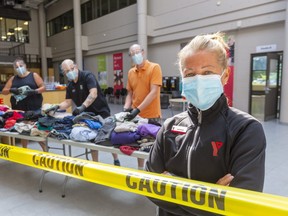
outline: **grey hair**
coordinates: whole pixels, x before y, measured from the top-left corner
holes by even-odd
[[[140,46],[142,45],[136,44],[134,44],[130,46],[129,50],[129,54],[130,54],[132,49],[137,48],[138,48],[143,51],[144,49]]]
[[[61,69],[63,69],[63,65],[72,66],[70,65],[74,65],[76,64],[72,61],[74,60],[69,59],[65,59],[61,64]]]
[[[199,35],[192,39],[178,54],[178,62],[179,69],[181,73],[185,67],[185,60],[190,56],[195,53],[199,51],[206,51],[215,53],[218,57],[218,61],[221,66],[225,69],[228,67],[228,58],[227,51],[229,50],[229,46],[225,43],[224,38],[224,33],[218,32],[216,33],[203,35]]]

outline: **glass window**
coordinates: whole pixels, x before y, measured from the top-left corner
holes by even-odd
[[[123,8],[128,6],[128,0],[119,0],[119,9]]]
[[[283,65],[282,64],[283,60],[283,56],[281,54],[280,56],[279,67],[279,71],[278,69],[279,73],[278,84],[278,86],[281,86],[282,74],[283,68],[282,70]]]
[[[137,2],[137,0],[129,0],[129,5],[136,4]]]
[[[51,36],[51,25],[50,24],[52,23],[48,22],[46,24],[46,33],[48,37]]]
[[[90,1],[86,2],[87,3],[81,5],[81,22],[82,24],[86,22],[91,21],[93,19],[92,12],[92,1]]]
[[[7,34],[6,27],[5,18],[1,17],[0,18],[0,33],[1,39],[2,41],[6,41],[7,39]]]
[[[73,11],[71,10],[60,16],[48,22],[47,23],[47,36],[51,36],[53,35],[69,29],[72,28],[73,28],[74,24],[73,13]]]
[[[101,1],[100,3],[101,0],[93,0],[92,3],[92,10],[93,18],[95,19],[101,16],[101,3],[100,5]]]
[[[263,91],[265,86],[266,86],[266,72],[267,60],[267,56],[256,56],[258,57],[253,57],[253,63],[252,80],[252,90],[255,91]]]
[[[267,56],[260,56],[258,57],[254,57],[253,60],[253,70],[266,70],[267,60]]]
[[[86,7],[87,15],[86,14],[87,18],[87,21],[91,21],[93,19],[92,8],[92,2],[90,1],[86,3]]]
[[[57,18],[52,21],[53,29],[53,34],[55,34],[61,32],[61,17],[59,17]]]
[[[0,41],[18,42],[23,43],[28,43],[29,41],[29,22],[27,21],[22,20],[10,19],[2,17],[0,17]]]
[[[7,41],[14,42],[16,42],[16,36],[15,29],[17,26],[16,20],[14,19],[6,19],[7,35]]]
[[[270,69],[269,73],[270,71],[269,78],[269,84],[268,82],[269,87],[273,87],[277,86],[277,82],[278,68],[278,60],[276,59],[270,59]]]
[[[109,13],[109,8],[108,1],[106,0],[101,0],[101,16],[103,16]]]
[[[64,31],[69,29],[73,27],[73,20],[74,22],[73,16],[73,12],[72,10],[66,13],[61,16],[61,22],[60,20],[61,26],[61,31]]]
[[[19,42],[21,42],[28,43],[29,41],[29,36],[28,25],[29,25],[28,21],[26,21],[18,20],[17,25],[18,23],[18,27],[16,31],[18,36],[17,39],[18,37]]]
[[[110,13],[118,10],[119,6],[118,5],[118,0],[110,0]]]

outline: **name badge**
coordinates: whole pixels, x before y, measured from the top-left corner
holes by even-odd
[[[80,90],[83,90],[83,85],[80,85]]]
[[[183,126],[173,125],[171,131],[172,132],[180,134],[186,134],[186,132],[188,128],[188,127]]]

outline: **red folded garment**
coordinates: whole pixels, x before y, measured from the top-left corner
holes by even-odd
[[[15,125],[16,121],[17,120],[11,119],[7,120],[6,121],[4,127],[6,129],[10,129],[11,128]]]
[[[0,111],[2,111],[6,112],[8,110],[10,110],[8,109],[10,108],[5,105],[0,105]],[[0,100],[0,104],[3,104],[1,102],[1,98]]]
[[[129,155],[131,155],[134,151],[140,149],[135,147],[122,145],[123,146],[119,146],[121,147],[119,148],[122,153]]]
[[[12,120],[10,119],[16,120],[24,117],[20,112],[14,111],[13,110],[13,115],[6,120]]]

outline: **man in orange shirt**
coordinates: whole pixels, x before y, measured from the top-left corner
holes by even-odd
[[[143,118],[152,119],[160,122],[161,120],[160,90],[162,85],[162,73],[161,68],[159,64],[148,61],[144,56],[144,51],[139,44],[133,44],[129,50],[129,54],[135,66],[129,70],[128,74],[128,78],[127,87],[128,92],[123,110],[126,111],[130,111],[130,112],[125,119],[129,121],[133,119],[138,115]],[[144,161],[143,159],[138,159],[138,168],[143,170]]]

